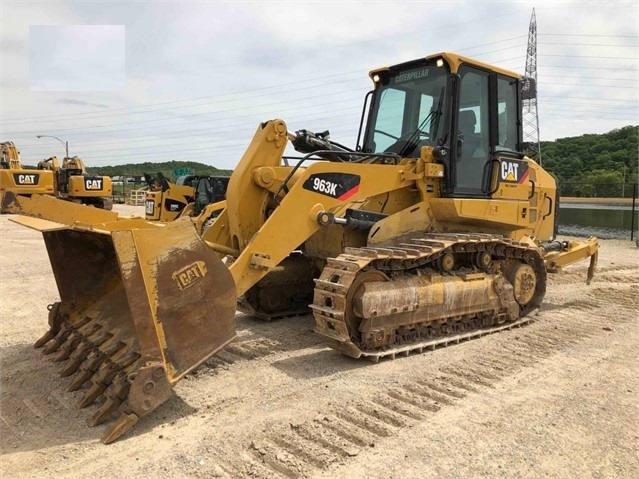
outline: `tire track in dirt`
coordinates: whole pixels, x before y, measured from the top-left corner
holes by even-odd
[[[317,417],[297,425],[273,425],[251,443],[250,461],[254,466],[247,468],[247,464],[229,464],[233,476],[241,476],[251,469],[254,478],[284,477],[289,478],[303,478],[341,463],[406,428],[427,420],[444,408],[453,407],[468,396],[492,389],[502,380],[535,365],[576,344],[604,332],[608,324],[622,324],[632,320],[630,316],[619,315],[616,307],[637,309],[637,288],[628,284],[634,282],[634,275],[618,275],[618,271],[633,272],[633,267],[611,268],[610,273],[622,279],[620,287],[593,287],[585,301],[564,303],[562,307],[584,312],[555,324],[556,319],[545,319],[543,315],[528,326],[512,331],[508,340],[498,335],[491,335],[498,340],[489,343],[487,350],[439,368],[435,377],[415,377],[401,385],[383,386],[371,398],[331,404],[319,412]],[[614,308],[608,307],[611,295],[615,297]],[[586,313],[593,310],[597,311],[595,316]]]
[[[235,449],[243,451],[229,460],[220,461],[230,477],[306,477],[357,455],[362,451],[414,424],[425,421],[444,408],[453,407],[469,395],[477,394],[523,369],[531,366],[576,343],[601,332],[602,326],[622,323],[632,319],[628,316],[618,315],[620,307],[625,311],[636,310],[639,288],[636,283],[636,267],[607,268],[606,273],[616,278],[614,286],[594,283],[585,289],[584,301],[565,302],[555,306],[584,313],[564,324],[545,320],[544,316],[525,327],[505,333],[512,340],[504,342],[501,335],[489,335],[489,355],[475,354],[472,365],[462,361],[455,361],[427,379],[416,375],[407,383],[391,385],[382,378],[379,391],[364,400],[350,400],[343,404],[336,403],[317,413],[317,418],[297,424],[271,425],[253,439],[254,447],[246,447],[246,443],[238,443]],[[84,424],[90,415],[75,409],[75,395],[64,392],[67,380],[56,378],[40,379],[65,364],[24,371],[39,377],[30,382],[50,385],[52,391],[40,399],[34,396],[27,399],[29,404],[12,399],[21,396],[19,364],[25,357],[14,357],[16,369],[12,374],[14,378],[2,383],[9,395],[2,400],[2,415],[3,429],[16,437],[9,444],[19,441],[30,442],[52,428],[52,417],[66,417],[71,430],[81,422],[82,432],[71,434],[77,440],[96,438],[100,433]],[[233,372],[255,360],[257,368],[266,367],[267,362],[296,348],[310,347],[309,334],[292,322],[282,326],[242,321],[238,338],[191,375],[195,377],[218,373],[220,369]],[[585,271],[574,276],[575,283],[583,284]],[[312,458],[301,453],[299,449],[313,451]],[[609,311],[611,297],[617,310]],[[267,337],[255,337],[264,333]]]
[[[635,283],[639,282],[639,266],[627,265],[606,265],[605,267],[597,266],[593,277],[592,284],[609,282],[624,283]],[[583,265],[578,267],[572,267],[555,274],[548,274],[548,284],[555,286],[566,286],[572,284],[584,284],[587,274],[588,268]]]
[[[76,402],[86,390],[86,386],[75,393],[66,392],[66,388],[73,379],[74,375],[67,378],[58,377],[66,362],[52,363],[50,357],[30,348],[8,361],[3,361],[2,382],[3,387],[0,393],[1,425],[0,430],[4,436],[11,439],[3,442],[3,448],[10,448],[16,446],[17,442],[24,443],[41,440],[43,432],[54,429],[54,420],[61,418],[80,429],[77,433],[79,439],[90,437],[98,438],[101,434],[101,428],[89,428],[86,423],[103,402],[99,401],[82,411],[76,407]],[[202,375],[217,374],[220,369],[229,369],[246,362],[260,359],[285,350],[280,343],[269,338],[244,339],[240,337],[188,376],[195,378]],[[32,389],[31,383],[48,384],[49,393],[25,397],[20,391]],[[42,356],[33,359],[33,355]]]
[[[205,363],[203,368],[198,369],[194,374],[198,375],[204,372],[209,373],[220,367],[224,368],[237,363],[257,359],[271,355],[284,350],[283,346],[277,341],[267,338],[261,338],[245,340],[239,338],[228,345]]]
[[[639,304],[639,285],[632,285],[629,289],[611,288],[613,287],[599,288],[588,293],[588,296],[596,301],[609,301],[613,300],[617,306],[626,309],[636,309]]]

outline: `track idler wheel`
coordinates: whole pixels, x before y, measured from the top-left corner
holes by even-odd
[[[536,284],[536,276],[532,267],[528,264],[516,263],[508,271],[507,277],[513,287],[515,300],[521,305],[525,306],[532,300],[535,292]]]
[[[535,263],[531,264],[528,263],[516,262],[509,267],[505,276],[512,286],[513,290],[513,295],[520,308],[520,315],[523,316],[541,305],[545,292],[545,275],[539,273],[544,271],[542,266],[537,272],[533,266]]]

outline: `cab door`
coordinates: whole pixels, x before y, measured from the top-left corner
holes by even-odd
[[[488,190],[487,177],[490,166],[490,114],[491,106],[489,85],[490,81],[490,73],[468,65],[463,65],[459,71],[460,80],[456,111],[454,113],[455,120],[452,150],[452,166],[455,172],[455,185],[453,189],[453,197],[487,197]]]
[[[524,159],[524,155],[520,153],[522,133],[521,126],[522,119],[520,90],[522,83],[514,79],[502,75],[494,74],[494,95],[495,100],[493,110],[495,117],[492,139],[493,147],[492,168],[489,189],[491,199],[517,201],[519,205],[518,219],[521,223],[531,225],[540,224],[548,216],[554,216],[555,200],[548,188],[543,187],[540,183],[548,183],[537,177],[538,168],[532,160]]]

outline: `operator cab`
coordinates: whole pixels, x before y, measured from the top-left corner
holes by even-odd
[[[200,178],[200,176],[198,175],[183,175],[177,177],[175,184],[179,186],[187,186],[195,188],[197,185]]]
[[[422,145],[434,147],[439,160],[446,165],[442,188],[444,197],[489,197],[491,188],[492,170],[498,155],[522,158],[521,103],[521,90],[524,79],[519,74],[496,68],[452,53],[444,53],[370,72],[375,84],[362,148],[363,152],[392,152],[406,158],[420,158]]]

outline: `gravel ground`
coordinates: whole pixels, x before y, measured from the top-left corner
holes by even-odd
[[[59,378],[60,365],[49,362],[31,345],[46,329],[46,306],[58,297],[41,234],[15,224],[5,214],[0,219],[3,248],[0,252],[1,291],[0,378],[1,477],[5,478],[118,478],[122,477],[229,478],[476,478],[639,478],[639,417],[638,338],[639,249],[630,241],[602,240],[598,270],[591,286],[585,286],[587,264],[577,264],[550,278],[543,309],[529,325],[421,354],[373,363],[349,359],[326,347],[314,332],[311,315],[265,323],[237,313],[238,340],[176,385],[175,396],[118,442],[106,447],[99,440],[106,426],[88,427],[87,420],[97,407],[78,411],[74,405],[83,392],[65,393],[69,378]],[[144,215],[142,207],[115,206],[120,213]]]

